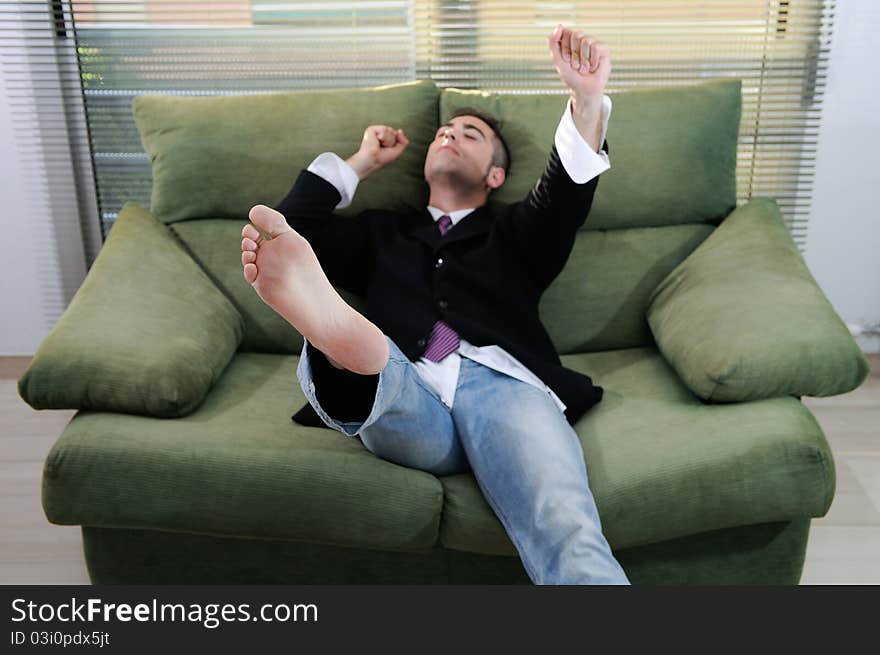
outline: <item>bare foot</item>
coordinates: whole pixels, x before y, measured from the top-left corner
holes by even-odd
[[[244,278],[251,284],[262,300],[289,322],[315,347],[324,353],[334,365],[364,375],[376,374],[384,368],[389,356],[388,343],[382,331],[343,300],[330,283],[308,241],[289,226],[281,213],[264,205],[255,205],[249,212],[250,223],[244,226],[242,232],[242,261]],[[259,231],[269,235],[270,239],[264,239]]]

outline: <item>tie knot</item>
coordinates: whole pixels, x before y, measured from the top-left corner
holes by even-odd
[[[446,233],[451,226],[452,222],[450,215],[442,215],[438,220],[438,225],[441,235],[441,236],[445,236]]]

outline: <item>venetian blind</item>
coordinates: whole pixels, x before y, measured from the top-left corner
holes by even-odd
[[[78,215],[66,228],[81,237],[89,265],[122,205],[130,199],[150,206],[151,172],[131,115],[131,97],[141,93],[206,94],[253,93],[384,84],[432,77],[440,87],[478,88],[505,93],[565,92],[551,64],[545,39],[559,21],[610,43],[613,61],[609,93],[642,86],[686,85],[712,78],[731,77],[743,79],[743,108],[737,172],[739,202],[756,195],[776,197],[799,247],[805,243],[819,123],[835,2],[830,0],[594,0],[590,2],[536,2],[532,0],[442,1],[392,0],[301,2],[227,0],[192,2],[187,0],[117,1],[44,0],[0,3],[0,54],[10,98],[20,122],[19,148],[43,174],[40,187],[59,222],[67,211]]]

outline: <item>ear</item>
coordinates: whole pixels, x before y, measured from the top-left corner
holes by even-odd
[[[489,188],[494,190],[500,187],[506,179],[506,170],[500,167],[492,166],[486,179],[486,183]]]

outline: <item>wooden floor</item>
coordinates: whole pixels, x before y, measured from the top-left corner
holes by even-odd
[[[802,584],[880,584],[880,355],[870,355],[872,373],[861,387],[851,393],[828,398],[802,398],[823,428],[834,452],[837,475],[837,492],[828,515],[812,523]],[[40,503],[42,463],[50,447],[74,413],[70,411],[34,411],[21,400],[16,390],[16,381],[29,363],[28,357],[0,357],[0,497],[0,511],[5,518],[0,529],[0,584],[90,584],[83,558],[79,526],[54,526],[47,522]]]

